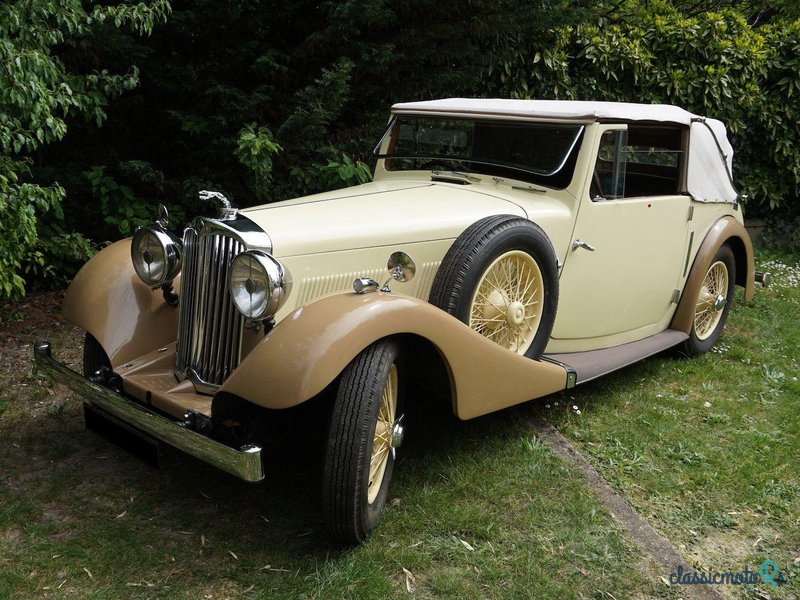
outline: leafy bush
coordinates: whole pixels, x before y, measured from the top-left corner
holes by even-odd
[[[254,173],[256,181],[255,189],[257,198],[264,199],[269,197],[269,185],[272,181],[273,156],[282,150],[281,146],[274,141],[271,131],[265,127],[258,127],[254,122],[245,126],[239,133],[238,146],[235,153],[240,162]]]
[[[138,71],[133,67],[123,74],[112,74],[104,69],[95,69],[87,73],[69,72],[53,49],[74,43],[107,24],[116,28],[128,28],[140,34],[149,33],[156,21],[164,19],[170,7],[166,0],[155,0],[149,4],[94,5],[87,9],[80,0],[18,0],[0,4],[0,299],[21,296],[25,291],[24,270],[46,277],[55,271],[48,268],[42,250],[59,252],[57,246],[37,246],[39,217],[47,212],[57,221],[64,218],[61,205],[65,192],[59,185],[42,185],[26,180],[30,175],[29,153],[65,137],[68,114],[81,115],[99,125],[105,120],[108,100],[138,85]]]

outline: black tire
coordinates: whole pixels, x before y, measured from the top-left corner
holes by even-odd
[[[85,377],[89,377],[102,367],[111,368],[110,360],[100,344],[90,333],[86,332],[85,336],[83,354],[83,373]]]
[[[495,260],[505,253],[516,250],[523,251],[533,259],[540,270],[544,287],[544,304],[536,332],[527,349],[520,353],[529,358],[538,359],[543,353],[551,334],[557,310],[558,296],[558,271],[557,260],[550,240],[541,228],[527,219],[511,215],[495,215],[478,221],[466,229],[455,241],[446,254],[436,275],[429,298],[429,302],[468,324],[470,320],[470,310],[473,296],[486,271]]]
[[[393,340],[383,340],[373,344],[360,353],[347,367],[342,374],[330,421],[323,465],[323,516],[330,535],[338,541],[349,543],[362,543],[376,526],[386,501],[394,464],[394,453],[390,450],[380,485],[373,488],[378,493],[369,501],[369,478],[373,444],[382,397],[394,365],[397,377],[397,396],[395,420],[401,413],[403,399],[402,364],[399,359],[399,345]]]
[[[727,286],[725,292],[725,302],[718,322],[710,334],[699,335],[697,330],[698,320],[696,315],[689,337],[684,343],[682,349],[684,354],[691,357],[702,355],[710,350],[717,342],[724,327],[733,302],[736,276],[736,265],[734,253],[728,245],[723,245],[717,252],[706,273],[710,271],[712,267],[718,263],[722,263],[727,271]],[[700,302],[698,297],[695,302]]]

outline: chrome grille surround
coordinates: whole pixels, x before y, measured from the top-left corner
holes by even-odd
[[[234,257],[245,250],[256,249],[271,253],[272,245],[268,236],[250,220],[240,215],[236,220],[223,222],[202,217],[184,230],[183,245],[183,268],[181,278],[175,374],[179,380],[190,379],[199,393],[213,394],[238,365],[241,359],[241,341],[245,319],[234,306],[228,288],[228,270]]]

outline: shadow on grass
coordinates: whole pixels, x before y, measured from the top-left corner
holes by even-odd
[[[320,517],[321,441],[311,444],[298,437],[292,445],[266,450],[267,480],[250,485],[175,450],[164,453],[161,471],[151,468],[95,434],[84,430],[79,402],[70,402],[66,409],[19,425],[3,424],[3,437],[14,442],[0,458],[5,492],[0,499],[0,571],[0,596],[31,597],[57,590],[96,597],[248,597],[268,592],[268,597],[354,597],[353,585],[372,597],[405,593],[402,567],[424,574],[430,593],[475,594],[491,582],[496,595],[513,596],[527,586],[543,590],[543,597],[565,597],[603,585],[612,590],[637,583],[635,578],[619,579],[612,566],[632,556],[579,478],[542,448],[530,446],[528,421],[545,411],[544,400],[461,423],[454,417],[447,402],[418,389],[406,415],[407,432],[384,520],[365,545],[351,549],[328,540]],[[547,575],[566,563],[582,581],[576,584]],[[597,383],[579,389],[587,400]],[[460,539],[481,549],[469,551]]]

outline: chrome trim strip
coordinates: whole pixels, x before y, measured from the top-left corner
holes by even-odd
[[[565,389],[571,389],[577,385],[577,373],[574,368],[552,357],[552,355],[542,355],[539,360],[554,364],[564,369],[566,376]]]
[[[268,234],[255,223],[240,213],[235,220],[223,221],[201,217],[196,219],[191,226],[197,231],[200,236],[215,235],[222,235],[233,238],[245,246],[245,250],[261,250],[269,254],[273,254],[273,246],[272,241]]]
[[[198,393],[212,395],[216,393],[221,386],[203,380],[195,370],[189,367],[185,371],[184,377],[190,380],[194,384],[195,388]]]
[[[56,381],[63,384],[80,396],[83,402],[100,409],[119,420],[180,450],[248,482],[261,481],[264,477],[261,448],[253,445],[246,445],[237,450],[181,426],[177,423],[123,397],[110,390],[92,382],[53,358],[50,343],[40,342],[34,345],[34,359],[37,367]]]

